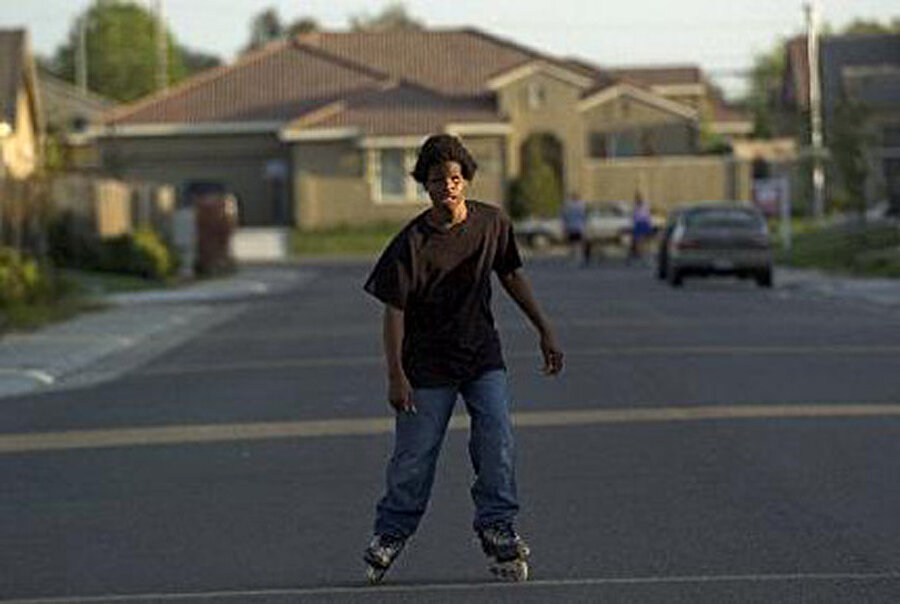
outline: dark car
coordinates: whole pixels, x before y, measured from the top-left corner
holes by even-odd
[[[734,275],[743,278],[754,278],[761,287],[772,287],[772,253],[767,224],[764,215],[756,208],[748,204],[723,202],[701,204],[680,208],[672,214],[664,230],[659,252],[657,277],[668,281],[674,287],[680,286],[686,276]]]

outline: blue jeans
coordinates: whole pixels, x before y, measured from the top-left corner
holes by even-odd
[[[518,510],[515,470],[515,452],[509,409],[509,388],[506,370],[492,370],[457,386],[415,389],[413,397],[418,413],[398,413],[396,417],[394,452],[386,470],[386,491],[376,508],[375,533],[407,538],[414,533],[426,509],[434,479],[436,465],[448,423],[458,396],[462,395],[470,417],[469,453],[475,474],[471,494],[475,507],[474,529],[478,530],[499,522],[513,522]]]

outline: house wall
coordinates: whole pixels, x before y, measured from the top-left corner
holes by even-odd
[[[613,133],[638,130],[651,133],[656,153],[660,155],[685,155],[695,153],[697,148],[697,129],[691,120],[663,110],[628,96],[620,96],[584,111],[582,115],[585,144],[585,158],[589,159],[590,148],[587,144],[588,137],[593,133]]]
[[[3,171],[12,178],[23,179],[31,175],[37,170],[40,161],[39,142],[36,133],[36,124],[28,94],[23,87],[19,93],[17,99],[16,124],[11,135],[1,140],[2,150],[0,154],[5,167]]]
[[[722,200],[736,200],[749,201],[751,197],[751,183],[750,162],[735,161],[725,157],[687,157],[663,157],[589,161],[585,163],[583,179],[585,198],[593,200],[632,200],[636,191],[641,191],[654,210],[666,212],[677,204],[688,202]]]
[[[368,163],[370,156],[368,150],[361,147],[357,141],[348,139],[343,141],[310,142],[294,145],[292,153],[293,179],[293,205],[296,224],[303,228],[317,228],[340,225],[356,225],[382,221],[399,222],[409,220],[430,206],[426,200],[416,199],[386,202],[375,201]],[[461,137],[479,165],[478,171],[469,189],[469,197],[489,202],[501,203],[504,186],[504,153],[502,137]]]
[[[508,137],[507,156],[507,177],[514,177],[521,172],[521,146],[531,134],[552,133],[563,145],[563,190],[579,189],[580,184],[582,159],[585,152],[583,132],[578,115],[577,105],[581,95],[581,89],[574,85],[538,72],[515,81],[497,92],[499,111],[511,122],[513,133]],[[544,89],[544,101],[540,107],[530,106],[529,89],[534,86]]]
[[[206,136],[193,135],[156,137],[108,138],[100,140],[104,171],[120,178],[144,180],[170,184],[180,189],[191,181],[220,182],[238,198],[240,220],[242,225],[267,225],[291,222],[290,183],[290,149],[278,140],[274,134],[247,134]],[[283,207],[279,207],[271,180],[266,180],[267,164],[281,161],[285,172]]]

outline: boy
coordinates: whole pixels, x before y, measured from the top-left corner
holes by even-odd
[[[388,401],[396,412],[394,451],[386,471],[386,492],[377,506],[374,535],[364,554],[369,581],[378,582],[416,529],[425,510],[433,482],[436,461],[456,399],[461,394],[471,418],[469,450],[476,478],[470,491],[476,508],[474,526],[494,573],[502,578],[521,580],[527,578],[527,544],[515,533],[514,522],[518,507],[514,470],[514,450],[509,409],[509,388],[499,340],[491,312],[491,272],[496,272],[502,285],[539,333],[545,373],[553,376],[562,370],[563,354],[520,269],[521,262],[509,221],[498,208],[465,198],[466,188],[478,167],[461,142],[451,135],[434,135],[424,143],[412,175],[428,192],[433,207],[413,219],[390,243],[365,284],[365,290],[384,303],[383,337],[389,384]]]

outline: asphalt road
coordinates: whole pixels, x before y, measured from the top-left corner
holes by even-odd
[[[652,280],[649,269],[613,264],[583,271],[553,259],[529,263],[528,274],[568,353],[565,373],[555,380],[542,377],[535,336],[498,289],[494,296],[514,386],[523,533],[532,545],[532,582],[516,585],[492,582],[472,534],[465,419],[456,421],[444,448],[431,507],[418,533],[381,587],[364,587],[360,552],[366,543],[391,441],[380,348],[380,307],[361,292],[366,265],[318,266],[319,277],[290,293],[254,302],[236,318],[110,383],[84,389],[3,400],[0,409],[0,601],[101,602],[743,602],[899,602],[900,588],[900,312],[857,302],[820,299],[792,290],[762,290],[739,280],[691,281],[679,291]]]

